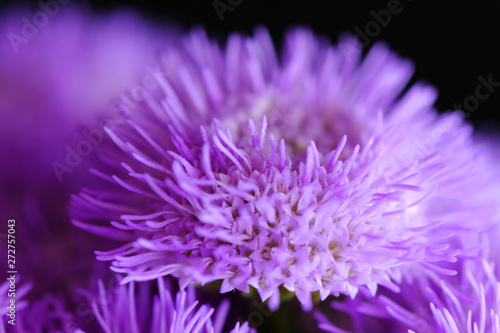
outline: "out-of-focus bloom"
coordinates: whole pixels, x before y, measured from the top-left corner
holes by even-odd
[[[500,179],[500,136],[497,129],[494,129],[486,127],[480,127],[478,131],[475,133],[475,137],[476,144],[480,146],[483,150],[485,155],[489,157],[487,160],[489,165],[489,169],[493,172],[497,179]],[[489,245],[487,257],[489,261],[492,261],[495,265],[495,273],[497,277],[500,277],[500,222],[488,231]],[[496,192],[491,194],[493,197],[500,198],[500,185]]]
[[[75,316],[69,312],[61,298],[50,294],[48,294],[31,302],[27,302],[27,295],[32,287],[31,283],[24,284],[19,281],[13,281],[9,279],[0,286],[0,333],[8,332],[13,333],[32,333],[39,332],[56,333],[60,332],[71,333],[84,333],[79,329],[75,320]]]
[[[437,94],[429,87],[417,84],[398,98],[411,76],[412,65],[391,53],[382,45],[376,45],[360,64],[358,52],[344,52],[345,45],[356,46],[353,39],[342,38],[339,47],[332,47],[301,28],[287,35],[282,59],[278,62],[267,33],[260,28],[253,39],[232,34],[224,50],[206,38],[202,31],[196,31],[162,56],[165,73],[155,75],[165,95],[160,99],[151,96],[124,121],[113,123],[106,130],[118,147],[104,154],[107,166],[93,172],[103,185],[93,185],[73,198],[71,213],[75,224],[90,231],[127,242],[121,247],[109,252],[96,252],[99,260],[112,260],[112,270],[128,275],[123,282],[148,280],[167,275],[178,277],[182,287],[193,281],[201,283],[222,280],[221,293],[236,289],[247,292],[252,285],[274,310],[280,305],[280,286],[294,293],[306,308],[311,308],[311,292],[318,292],[323,300],[329,295],[356,294],[359,286],[367,286],[374,295],[379,284],[398,291],[402,263],[417,263],[429,270],[447,274],[456,273],[433,264],[444,260],[452,262],[462,248],[460,238],[450,246],[447,239],[467,228],[477,230],[490,226],[498,217],[498,198],[491,197],[492,182],[480,152],[470,141],[471,127],[463,123],[459,114],[438,115],[432,107]]]
[[[82,130],[90,131],[98,127],[101,119],[114,117],[111,102],[120,93],[141,81],[148,66],[154,67],[154,55],[158,50],[160,39],[155,31],[134,14],[129,12],[121,12],[103,17],[93,17],[82,8],[64,7],[44,26],[36,29],[36,34],[27,38],[23,37],[27,30],[24,19],[29,21],[33,14],[26,10],[11,10],[2,15],[0,30],[3,37],[13,33],[22,37],[27,41],[14,48],[8,38],[3,38],[0,47],[0,114],[3,120],[0,125],[2,154],[8,156],[2,164],[2,171],[10,171],[12,181],[34,182],[31,187],[58,182],[51,162],[56,161],[66,165],[67,145],[76,151],[81,149],[75,146],[83,139],[88,140]],[[62,174],[62,179],[71,178],[72,172]],[[80,168],[67,165],[71,169],[79,170]]]
[[[217,312],[213,308],[206,304],[199,306],[193,285],[186,291],[180,290],[173,299],[170,289],[162,278],[158,278],[158,292],[153,295],[150,284],[145,282],[136,285],[133,281],[127,285],[120,285],[110,298],[104,287],[103,282],[99,281],[99,297],[92,302],[92,307],[102,330],[107,333],[169,332],[170,333],[222,333],[230,304],[226,301],[219,306]],[[250,328],[247,323],[238,323],[229,333],[245,333],[256,332]]]
[[[452,333],[465,332],[496,333],[500,332],[500,283],[498,277],[494,273],[494,265],[483,259],[460,259],[459,264],[458,275],[454,277],[447,277],[443,279],[432,272],[412,272],[400,286],[400,293],[395,293],[386,289],[380,291],[375,298],[365,292],[360,294],[356,299],[343,302],[333,302],[332,307],[350,314],[352,325],[352,332],[390,332]],[[335,326],[323,315],[317,313],[321,328],[327,332],[342,333],[348,332]]]
[[[94,261],[87,255],[92,252],[94,238],[83,235],[69,221],[66,208],[70,193],[85,183],[88,164],[99,157],[93,151],[106,140],[102,120],[118,117],[112,109],[112,102],[115,97],[143,77],[146,66],[154,66],[153,59],[160,39],[154,30],[133,13],[122,12],[104,17],[94,17],[82,9],[62,5],[52,17],[41,10],[35,17],[46,16],[47,22],[43,26],[29,25],[35,15],[27,9],[10,9],[1,15],[0,32],[3,37],[0,44],[0,152],[2,159],[0,170],[3,176],[0,186],[0,205],[3,218],[16,219],[17,270],[28,280],[36,278],[31,296],[36,297],[47,291],[70,289],[85,281]]]
[[[3,218],[15,219],[16,271],[27,281],[31,281],[33,286],[26,298],[30,305],[23,310],[22,289],[16,291],[16,327],[6,323],[8,332],[73,332],[77,330],[72,313],[74,288],[86,286],[94,265],[93,251],[95,238],[85,235],[71,224],[66,209],[70,194],[85,183],[88,166],[99,157],[94,152],[97,146],[104,145],[107,140],[102,126],[105,121],[119,116],[112,103],[116,96],[144,77],[146,66],[154,67],[154,56],[161,39],[152,28],[133,13],[122,12],[102,17],[95,17],[84,9],[62,5],[53,17],[40,12],[48,17],[47,23],[34,29],[26,27],[34,14],[27,9],[14,9],[6,11],[0,17],[0,95],[0,145],[2,181],[0,185],[0,209]],[[6,222],[1,229],[1,247],[6,250]],[[2,304],[2,320],[5,324],[10,317],[3,316],[6,309]],[[2,259],[0,267],[5,273],[6,260]],[[1,292],[2,301],[6,293]]]
[[[84,333],[78,326],[75,314],[68,310],[67,305],[61,298],[47,293],[46,295],[32,302],[22,310],[16,313],[16,321],[15,325],[8,324],[9,329],[8,332],[17,333],[32,333],[37,332],[58,333],[62,332],[67,333]]]
[[[8,280],[2,283],[0,287],[0,332],[6,332],[5,325],[11,325],[7,323],[8,321],[16,318],[16,311],[18,312],[24,309],[29,304],[24,298],[31,287],[31,284],[18,285],[13,289],[18,289],[14,291],[9,291],[11,283],[12,281]],[[12,306],[11,300],[14,300],[14,306]],[[11,309],[13,310],[11,314]]]

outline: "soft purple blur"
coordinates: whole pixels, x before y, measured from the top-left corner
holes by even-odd
[[[102,127],[105,122],[121,116],[113,101],[139,82],[143,82],[148,67],[155,68],[155,56],[170,32],[160,34],[135,13],[125,11],[97,16],[86,9],[69,5],[62,5],[53,17],[49,17],[47,23],[28,34],[23,30],[26,20],[32,21],[35,13],[23,8],[13,8],[0,14],[0,165],[0,208],[2,220],[16,219],[17,269],[22,282],[32,281],[33,287],[26,298],[36,299],[49,292],[63,296],[72,295],[76,286],[85,286],[95,266],[92,254],[96,237],[81,232],[69,222],[66,207],[71,193],[85,184],[88,167],[98,159],[96,148],[107,143]],[[1,246],[5,246],[6,230],[2,221]],[[6,262],[3,258],[0,267],[5,267]],[[14,34],[17,41],[22,43],[12,43]],[[75,150],[80,158],[75,158]]]

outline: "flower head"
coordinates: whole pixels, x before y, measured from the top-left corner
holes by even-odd
[[[380,45],[374,47],[363,62],[342,51],[344,43],[355,43],[351,38],[341,39],[339,47],[332,47],[301,28],[288,34],[282,58],[278,61],[266,32],[260,28],[253,39],[232,34],[224,51],[197,30],[162,57],[166,74],[155,75],[165,95],[160,99],[151,96],[124,121],[110,125],[106,130],[119,149],[107,151],[103,157],[107,167],[92,172],[106,185],[95,185],[73,197],[71,212],[75,225],[127,243],[110,252],[97,252],[99,260],[112,260],[112,270],[126,274],[125,282],[148,280],[167,275],[178,277],[183,287],[192,281],[203,283],[222,279],[221,293],[236,289],[248,292],[251,285],[275,310],[280,302],[280,286],[294,293],[306,308],[311,308],[311,292],[318,292],[323,300],[330,294],[356,294],[360,286],[367,286],[374,294],[379,284],[395,290],[404,263],[420,263],[424,268],[447,274],[456,273],[433,264],[440,261],[455,261],[462,244],[448,245],[447,238],[466,229],[480,229],[490,225],[498,215],[498,207],[491,204],[490,178],[479,152],[470,140],[471,129],[458,114],[438,115],[432,106],[436,96],[434,89],[418,84],[399,97],[411,75],[412,67]]]

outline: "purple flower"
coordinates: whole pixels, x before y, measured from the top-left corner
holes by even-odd
[[[98,156],[93,150],[105,141],[105,133],[99,126],[101,120],[118,117],[111,107],[113,98],[141,77],[146,66],[153,63],[153,55],[161,38],[136,15],[123,11],[106,17],[92,17],[87,11],[67,5],[61,7],[55,16],[49,18],[48,24],[36,29],[31,38],[23,38],[23,18],[31,19],[34,15],[28,9],[8,10],[1,15],[0,31],[4,37],[0,43],[0,150],[2,156],[0,170],[4,176],[0,188],[0,207],[5,217],[16,220],[17,269],[25,280],[35,279],[31,297],[37,298],[49,291],[65,292],[86,281],[93,262],[91,254],[95,237],[84,235],[70,224],[66,209],[70,193],[80,188],[85,183],[88,167]],[[6,226],[4,222],[1,233],[6,233]],[[2,246],[7,246],[2,237]],[[22,38],[13,39],[16,34]],[[90,143],[88,135],[93,137]]]
[[[158,278],[157,283],[159,292],[152,297],[151,285],[145,282],[137,284],[133,282],[126,285],[122,285],[113,293],[111,298],[107,295],[103,283],[99,281],[99,297],[92,302],[92,308],[103,332],[110,333],[168,332],[173,333],[222,333],[229,307],[229,302],[225,301],[219,306],[217,311],[205,304],[200,306],[195,298],[195,291],[193,285],[186,291],[179,291],[173,300],[170,289],[165,280]],[[248,323],[238,323],[230,333],[245,333],[256,332],[248,327]]]
[[[143,72],[148,65],[154,66],[153,55],[162,37],[133,13],[121,12],[99,17],[91,16],[88,11],[68,5],[61,7],[45,26],[36,28],[27,39],[24,19],[32,20],[33,14],[29,9],[13,9],[0,13],[0,31],[3,37],[0,43],[0,149],[2,156],[0,170],[3,176],[0,188],[0,208],[4,218],[16,220],[15,228],[16,270],[24,281],[31,281],[31,291],[22,299],[27,290],[21,285],[17,286],[16,327],[6,324],[4,301],[10,301],[2,285],[0,297],[2,302],[2,319],[10,332],[73,332],[73,316],[68,313],[74,310],[73,296],[76,288],[86,285],[94,266],[93,252],[95,239],[92,235],[84,235],[70,223],[66,208],[70,195],[85,183],[88,166],[99,157],[93,150],[106,142],[105,134],[101,127],[104,120],[120,116],[114,106],[113,99],[144,76]],[[5,254],[0,265],[3,272],[7,271],[7,222],[2,224],[0,244]]]
[[[419,83],[400,96],[412,73],[412,65],[377,44],[361,63],[358,52],[345,52],[345,45],[357,46],[352,38],[341,38],[339,47],[332,47],[306,30],[298,29],[288,34],[281,59],[277,60],[267,33],[258,28],[254,39],[232,34],[223,50],[197,30],[162,55],[165,73],[155,74],[164,96],[149,97],[123,121],[112,124],[106,130],[118,148],[103,153],[104,167],[93,172],[100,180],[73,198],[70,210],[75,224],[90,231],[126,242],[122,247],[106,252],[97,252],[98,260],[111,260],[113,271],[127,274],[125,281],[144,281],[171,274],[179,279],[182,288],[191,282],[206,283],[222,279],[221,293],[236,289],[247,292],[254,287],[273,310],[280,305],[280,286],[295,294],[306,309],[312,307],[311,293],[318,292],[323,300],[329,295],[356,294],[360,286],[367,286],[374,295],[379,284],[397,292],[403,264],[416,263],[426,269],[446,274],[456,274],[435,264],[444,261],[453,262],[463,246],[460,237],[450,246],[447,239],[466,230],[482,230],[498,218],[498,199],[491,196],[494,186],[480,151],[470,142],[471,129],[457,113],[439,115],[432,107],[437,93],[431,88]]]

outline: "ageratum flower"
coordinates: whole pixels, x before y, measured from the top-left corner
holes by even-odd
[[[153,298],[151,294],[151,286],[146,283],[135,284],[132,282],[127,285],[120,285],[109,298],[101,280],[99,283],[99,297],[92,302],[92,308],[103,332],[110,333],[168,332],[173,333],[222,333],[229,308],[229,302],[223,301],[216,312],[213,308],[206,304],[199,306],[193,285],[186,291],[180,290],[173,300],[169,285],[161,278],[157,278],[158,292]],[[245,333],[256,332],[245,323],[238,323],[229,333]]]
[[[355,299],[343,303],[333,302],[332,306],[337,309],[349,313],[352,323],[352,332],[412,332],[433,333],[484,332],[493,333],[500,332],[500,281],[494,273],[494,265],[483,259],[461,259],[457,277],[441,278],[435,274],[427,272],[413,275],[401,284],[401,292],[397,293],[384,289],[375,297],[364,293]],[[346,333],[347,331],[334,325],[322,314],[318,312],[319,327],[327,332]]]
[[[94,262],[92,256],[94,236],[86,235],[70,224],[66,208],[71,193],[77,190],[85,183],[88,165],[99,156],[92,150],[106,142],[105,133],[100,127],[102,120],[118,116],[111,106],[114,98],[133,83],[144,77],[143,71],[148,66],[154,67],[153,56],[160,39],[154,30],[133,13],[121,12],[97,17],[82,9],[62,4],[54,18],[49,16],[47,25],[27,27],[25,21],[32,21],[34,13],[27,9],[8,9],[0,15],[0,32],[3,37],[0,42],[0,145],[1,160],[0,208],[5,218],[16,219],[16,268],[26,281],[34,281],[32,291],[28,296],[31,300],[41,298],[48,291],[72,295],[75,287],[85,285]],[[40,12],[34,15],[39,19],[45,14],[41,7],[36,7]],[[7,236],[0,238],[2,248],[6,248]],[[7,224],[3,223],[0,232],[7,235]],[[7,261],[3,259],[0,268],[5,271]]]
[[[126,242],[123,246],[108,252],[97,252],[97,259],[112,261],[112,270],[128,275],[123,282],[148,280],[169,274],[179,278],[182,288],[191,282],[205,283],[222,280],[221,293],[236,289],[248,293],[253,286],[273,310],[279,306],[281,287],[295,294],[306,309],[311,307],[311,293],[318,292],[323,300],[329,295],[347,294],[354,296],[360,286],[367,286],[374,294],[379,284],[397,291],[403,263],[418,263],[423,268],[447,274],[455,274],[434,264],[441,261],[454,261],[462,246],[460,240],[449,245],[446,239],[465,229],[481,229],[491,224],[498,215],[497,199],[490,196],[492,184],[481,154],[470,140],[471,129],[457,113],[438,115],[432,106],[436,97],[435,90],[420,83],[403,93],[412,72],[412,65],[377,44],[362,62],[354,38],[341,38],[339,46],[333,47],[303,28],[288,33],[280,61],[275,55],[270,38],[263,29],[258,29],[254,38],[233,34],[223,49],[198,30],[168,49],[162,58],[164,73],[154,74],[163,90],[163,97],[149,96],[141,106],[131,111],[128,120],[111,124],[106,130],[118,148],[102,153],[106,166],[92,171],[100,180],[73,197],[70,209],[74,224],[90,231]]]

